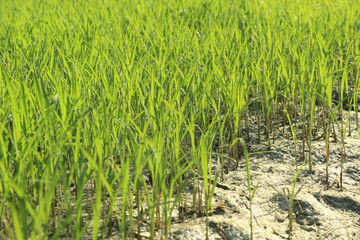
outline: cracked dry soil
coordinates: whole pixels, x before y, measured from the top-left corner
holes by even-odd
[[[325,141],[320,139],[312,141],[312,149],[313,173],[309,174],[307,162],[303,167],[297,182],[295,191],[302,187],[294,202],[294,222],[292,239],[360,239],[360,140],[353,120],[352,122],[352,135],[345,138],[345,150],[346,156],[343,167],[343,190],[339,189],[340,169],[340,153],[341,143],[330,137],[329,165],[329,176],[330,188],[326,188],[325,177]],[[267,140],[250,142],[249,155],[252,186],[260,183],[253,200],[253,219],[254,239],[267,239],[272,240],[288,238],[288,202],[266,183],[271,184],[281,191],[291,190],[291,170],[295,174],[295,163],[294,145],[291,141],[291,137],[278,134],[272,145],[272,150],[267,152]],[[238,167],[233,163],[224,175],[224,181],[219,178],[212,200],[213,213],[209,217],[208,239],[223,239],[230,240],[250,238],[249,212],[249,202],[247,186],[247,177],[244,156],[239,159]],[[193,186],[188,186],[187,209],[184,220],[179,220],[179,209],[175,208],[173,213],[169,239],[201,240],[206,239],[206,217],[197,215],[195,210],[191,209]],[[146,227],[142,226],[141,239],[149,239],[150,235]],[[156,233],[155,239],[164,239],[164,229],[159,229]],[[108,239],[120,239],[120,233],[115,230]],[[297,148],[297,157],[301,156],[302,146],[300,139]],[[215,176],[217,160],[214,156],[212,165]],[[305,147],[305,156],[307,160],[309,152]],[[251,139],[256,139],[255,133]]]
[[[341,144],[331,139],[330,146],[329,162],[330,184],[331,188],[326,189],[325,178],[325,140],[312,141],[312,156],[314,173],[309,174],[307,162],[303,167],[296,185],[296,190],[303,187],[294,202],[294,214],[293,239],[360,239],[360,140],[357,133],[353,131],[351,136],[346,136],[345,147],[346,158],[344,163],[343,184],[343,191],[339,189],[340,169],[340,150]],[[270,183],[281,191],[291,188],[291,182],[290,165],[294,174],[294,145],[282,136],[274,142],[272,151],[250,155],[251,178],[253,187],[260,181],[252,206],[253,211],[254,239],[288,239],[288,201],[265,183]],[[249,239],[250,234],[249,219],[249,204],[247,188],[247,178],[244,158],[241,158],[238,169],[226,173],[223,180],[218,182],[212,202],[214,213],[209,218],[209,239]],[[183,222],[171,224],[171,239],[205,239],[206,233],[206,217],[198,217],[194,215]],[[257,152],[266,150],[266,141],[260,144],[251,144],[250,152]],[[297,146],[298,152],[301,153],[301,146]]]

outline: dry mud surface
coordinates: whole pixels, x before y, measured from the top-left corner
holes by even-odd
[[[346,156],[343,167],[343,191],[339,186],[340,175],[341,143],[330,136],[330,145],[329,158],[330,188],[326,188],[325,161],[325,142],[323,138],[312,141],[312,149],[313,173],[309,175],[307,162],[303,167],[297,182],[295,190],[301,189],[294,203],[294,222],[292,239],[360,239],[360,140],[353,120],[351,126],[352,131],[351,137],[346,131],[345,148]],[[288,239],[288,201],[267,184],[272,185],[281,191],[291,190],[291,172],[295,174],[295,161],[294,146],[288,126],[284,134],[280,134],[280,129],[275,136],[271,151],[267,152],[267,142],[264,138],[259,144],[256,140],[249,142],[250,163],[252,187],[259,183],[252,206],[253,212],[253,219],[254,239]],[[247,186],[247,177],[244,157],[242,155],[237,169],[232,162],[231,169],[224,174],[224,181],[219,178],[212,201],[213,212],[209,218],[209,239],[250,239],[249,212],[249,202]],[[179,209],[175,208],[172,218],[170,239],[197,239],[201,240],[206,239],[206,217],[198,215],[195,211],[191,209],[193,186],[189,186],[187,200],[188,207],[185,219],[180,222],[179,215]],[[141,239],[149,239],[150,235],[147,228],[142,226]],[[297,156],[301,158],[302,148],[302,141],[298,138],[297,145]],[[164,239],[164,232],[162,228],[156,232],[156,239]],[[213,175],[215,175],[217,161],[214,154],[213,163]],[[119,232],[111,234],[110,239],[120,239]],[[309,154],[306,146],[305,155],[306,159]],[[250,139],[256,139],[255,133]],[[340,135],[336,129],[338,140]],[[298,166],[303,162],[299,160]],[[353,114],[350,119],[354,120]],[[204,186],[200,181],[199,185]]]
[[[307,163],[304,165],[296,186],[296,190],[302,187],[294,203],[294,216],[293,239],[360,239],[360,140],[355,129],[350,137],[346,132],[345,148],[346,158],[344,163],[343,184],[344,188],[342,192],[337,184],[340,178],[340,152],[341,144],[330,137],[329,167],[331,188],[326,189],[325,178],[325,140],[312,141],[312,156],[314,173],[309,175]],[[260,182],[254,198],[252,207],[254,216],[254,239],[286,239],[288,235],[288,202],[266,183],[271,184],[281,191],[286,188],[291,189],[290,163],[294,174],[294,144],[286,138],[280,137],[275,141],[271,152],[266,153],[252,154],[250,158],[251,173],[253,186]],[[245,162],[243,157],[237,170],[229,171],[225,176],[224,182],[219,180],[212,203],[214,211],[213,215],[209,217],[209,239],[249,239],[250,234],[249,219],[249,204],[247,186]],[[206,233],[206,217],[198,217],[194,214],[181,223],[173,223],[171,227],[171,239],[205,239]],[[261,144],[252,143],[250,152],[266,151],[266,140]],[[301,142],[299,139],[298,146],[299,154],[301,151]]]
[[[337,180],[340,174],[340,157],[337,150],[337,144],[331,144],[332,148],[330,155],[330,180],[332,188],[325,190],[325,165],[323,153],[324,149],[324,142],[314,142],[314,151],[319,154],[314,159],[315,173],[310,175],[304,167],[295,188],[303,186],[294,203],[294,211],[295,217],[293,233],[293,239],[360,239],[360,168],[358,161],[360,151],[360,142],[358,138],[354,138],[347,146],[348,159],[344,165],[343,192],[337,186]],[[252,155],[251,160],[252,179],[253,185],[260,181],[260,185],[256,192],[253,204],[254,222],[254,239],[287,239],[288,219],[288,203],[283,197],[265,183],[270,183],[280,190],[284,188],[291,188],[289,162],[293,157],[291,152],[287,153],[285,143],[277,142],[274,148],[275,153]],[[215,190],[213,205],[215,209],[214,215],[209,217],[209,231],[210,239],[249,239],[249,202],[247,196],[245,166],[241,165],[238,171],[233,171],[225,175],[225,181],[219,183]],[[186,220],[182,223],[172,225],[172,239],[205,239],[206,222],[204,217]],[[216,210],[216,206],[224,206],[225,208],[220,207]]]

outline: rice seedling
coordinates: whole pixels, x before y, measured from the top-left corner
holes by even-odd
[[[244,152],[246,165],[247,179],[248,188],[249,200],[249,204],[250,214],[249,218],[250,226],[250,239],[254,239],[253,232],[253,220],[252,203],[255,196],[256,191],[260,183],[259,181],[255,186],[256,187],[252,187],[251,182],[251,175],[249,159],[248,153],[245,142],[243,139],[238,139],[241,143]]]
[[[295,193],[295,187],[302,168],[305,163],[306,159],[303,160],[301,165],[298,169],[296,155],[295,153],[295,167],[296,165],[295,177],[293,174],[291,165],[290,163],[291,184],[291,191],[287,188],[283,188],[283,191],[281,191],[271,184],[267,183],[273,189],[284,198],[287,200],[288,204],[288,210],[289,226],[288,231],[289,235],[288,239],[292,239],[293,227],[293,207],[294,201],[297,196],[301,190],[302,188],[301,186]],[[297,151],[296,146],[296,133],[294,129],[289,115],[285,107],[286,116],[287,115],[291,130],[292,136],[293,136],[293,140],[295,152]]]
[[[339,128],[341,144],[341,170],[344,162],[346,131],[352,134],[350,112],[355,111],[356,130],[360,136],[358,113],[360,51],[359,2],[355,0],[342,1],[319,0],[299,1],[271,0],[199,1],[162,1],[135,0],[130,2],[113,0],[46,1],[34,0],[26,2],[4,0],[0,6],[0,238],[34,239],[43,238],[104,238],[117,234],[122,238],[141,238],[145,233],[151,238],[171,236],[171,225],[176,221],[184,221],[193,212],[199,217],[209,216],[217,181],[225,181],[227,173],[239,167],[243,156],[251,153],[251,144],[257,141],[272,150],[276,138],[290,137],[287,123],[291,120],[293,142],[302,140],[302,158],[308,153],[309,172],[314,172],[312,146],[313,139],[326,141],[325,158],[329,168],[330,136],[335,137],[335,125]],[[248,181],[250,205],[255,192]],[[288,196],[289,202],[296,195],[293,188]],[[246,139],[247,148],[236,140]],[[295,187],[298,170],[293,182]]]

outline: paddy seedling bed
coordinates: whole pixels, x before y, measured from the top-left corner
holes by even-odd
[[[297,1],[276,0],[194,1],[101,0],[4,1],[0,4],[0,238],[34,239],[45,238],[164,238],[295,238],[358,238],[358,171],[360,64],[360,2],[355,0],[319,0]]]

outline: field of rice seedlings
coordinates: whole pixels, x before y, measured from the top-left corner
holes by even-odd
[[[117,0],[2,0],[0,6],[0,239],[275,239],[355,239],[360,237],[360,130],[359,126],[360,66],[360,2],[356,0],[192,0],[135,0],[131,1]],[[188,224],[201,230],[185,231]]]

